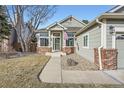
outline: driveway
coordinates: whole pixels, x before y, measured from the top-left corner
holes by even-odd
[[[87,71],[73,70],[75,71],[71,70],[63,70],[61,66],[61,61],[60,57],[61,53],[53,53],[52,57],[51,58],[43,70],[40,75],[40,78],[42,82],[53,83],[75,83],[80,84],[78,83],[82,84],[81,83],[91,84],[95,83],[93,84],[124,84],[124,70],[118,70],[102,71]]]

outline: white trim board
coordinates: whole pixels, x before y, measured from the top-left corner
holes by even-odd
[[[118,32],[124,32],[124,27],[115,27],[115,31]]]
[[[86,33],[83,35],[82,36],[82,40],[83,44],[82,42],[83,46],[81,47],[88,49],[89,49],[89,42],[90,44],[89,39],[89,33],[90,32]],[[87,46],[84,46],[84,36],[88,35],[86,36],[88,36],[88,41],[87,44],[88,42]]]

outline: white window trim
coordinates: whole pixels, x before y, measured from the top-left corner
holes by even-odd
[[[115,50],[116,46],[116,36],[117,32],[123,32],[123,28],[117,27],[115,27],[115,31],[112,35],[112,48],[114,48]]]
[[[67,37],[69,38],[67,39],[72,38],[74,39],[74,43],[75,43],[75,38],[73,37]],[[66,47],[74,47],[74,45],[72,46],[67,46],[66,44]]]
[[[61,32],[53,32],[52,35],[52,42],[51,40],[52,44],[51,43],[52,47],[52,52],[54,52],[53,45],[53,38],[60,38],[60,52],[61,50],[62,45],[61,47]],[[54,33],[59,33],[60,35],[60,36],[53,36]]]
[[[74,32],[66,32],[69,33],[74,33],[74,36],[68,37],[69,38],[67,39],[72,38],[74,39],[74,45],[72,46],[67,46],[66,44],[66,40],[65,42],[65,46],[68,47],[75,47],[75,34]]]
[[[48,46],[41,46],[40,41],[41,38],[48,38],[48,41],[49,41],[49,38],[50,37],[44,36],[40,36],[39,39],[39,46],[42,47],[49,47],[49,42],[48,43]]]
[[[82,45],[83,43],[83,48],[89,49],[89,33],[87,33],[83,35],[83,40],[82,43],[83,41]],[[84,46],[84,37],[87,36],[88,36],[88,42],[87,46]]]

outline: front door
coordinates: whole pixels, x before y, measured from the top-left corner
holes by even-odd
[[[56,51],[60,51],[60,38],[58,37],[54,37],[53,40],[53,51],[55,52]]]
[[[61,49],[61,39],[60,38],[61,36],[59,32],[58,33],[56,32],[54,33],[53,34],[53,38],[52,43],[53,41],[52,47],[52,51],[54,52],[62,50]]]

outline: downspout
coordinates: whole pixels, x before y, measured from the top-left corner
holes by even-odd
[[[98,51],[99,61],[100,70],[104,69],[102,67],[102,63],[101,52],[101,48],[103,48],[103,46],[99,46],[101,47],[98,47]]]
[[[101,50],[104,46],[103,42],[101,42],[101,44],[98,48],[98,52],[99,60],[99,65],[101,71],[103,69],[102,64],[102,59]],[[101,41],[105,39],[103,37],[104,35],[103,34],[105,33],[102,33],[104,29],[103,28],[103,23],[101,22],[97,19],[96,18],[96,22],[101,25],[101,34],[102,32],[101,37]]]

